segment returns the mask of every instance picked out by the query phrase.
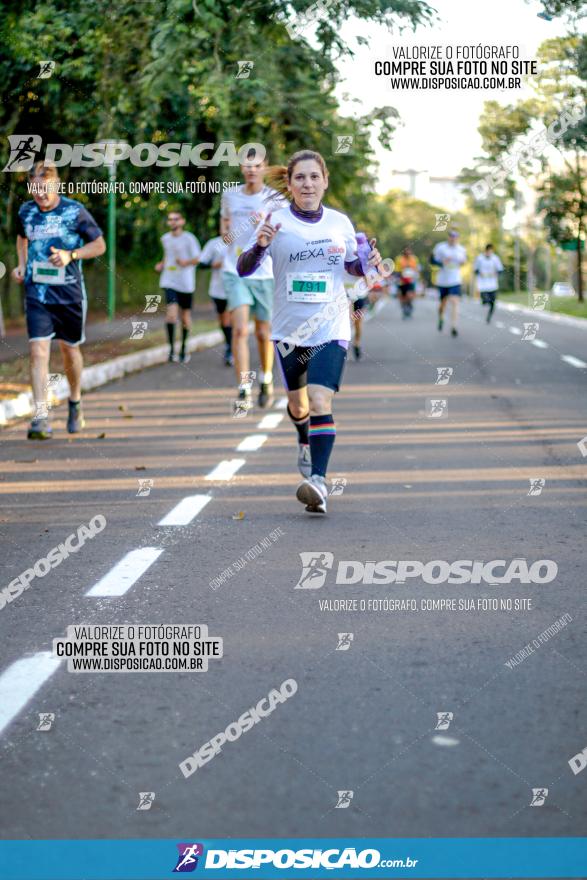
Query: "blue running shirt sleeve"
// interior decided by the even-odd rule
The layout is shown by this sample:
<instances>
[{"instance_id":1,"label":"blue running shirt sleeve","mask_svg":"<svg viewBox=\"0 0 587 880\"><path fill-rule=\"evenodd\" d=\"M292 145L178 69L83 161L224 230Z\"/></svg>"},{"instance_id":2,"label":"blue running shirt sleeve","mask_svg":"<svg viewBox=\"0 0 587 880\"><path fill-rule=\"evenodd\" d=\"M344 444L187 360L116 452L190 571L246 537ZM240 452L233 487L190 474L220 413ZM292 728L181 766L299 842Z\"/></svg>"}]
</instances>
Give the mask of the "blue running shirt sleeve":
<instances>
[{"instance_id":1,"label":"blue running shirt sleeve","mask_svg":"<svg viewBox=\"0 0 587 880\"><path fill-rule=\"evenodd\" d=\"M28 240L28 252L24 283L26 298L52 304L68 304L85 302L86 296L81 261L72 261L65 269L65 284L53 285L33 281L33 266L34 262L47 263L52 253L51 247L72 251L102 236L102 231L89 211L80 203L62 196L56 207L49 211L43 212L34 201L27 202L19 209L16 234Z\"/></svg>"}]
</instances>

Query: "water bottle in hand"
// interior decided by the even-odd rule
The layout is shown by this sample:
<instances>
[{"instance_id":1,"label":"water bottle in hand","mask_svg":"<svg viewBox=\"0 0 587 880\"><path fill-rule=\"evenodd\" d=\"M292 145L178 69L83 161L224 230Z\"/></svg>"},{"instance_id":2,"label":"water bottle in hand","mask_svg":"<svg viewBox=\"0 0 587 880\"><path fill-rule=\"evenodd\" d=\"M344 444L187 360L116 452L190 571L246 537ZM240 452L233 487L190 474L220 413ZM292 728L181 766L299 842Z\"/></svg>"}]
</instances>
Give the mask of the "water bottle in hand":
<instances>
[{"instance_id":1,"label":"water bottle in hand","mask_svg":"<svg viewBox=\"0 0 587 880\"><path fill-rule=\"evenodd\" d=\"M366 234L363 232L357 232L356 237L358 258L359 258L365 277L371 281L379 277L376 268L368 265L368 259L372 249Z\"/></svg>"}]
</instances>

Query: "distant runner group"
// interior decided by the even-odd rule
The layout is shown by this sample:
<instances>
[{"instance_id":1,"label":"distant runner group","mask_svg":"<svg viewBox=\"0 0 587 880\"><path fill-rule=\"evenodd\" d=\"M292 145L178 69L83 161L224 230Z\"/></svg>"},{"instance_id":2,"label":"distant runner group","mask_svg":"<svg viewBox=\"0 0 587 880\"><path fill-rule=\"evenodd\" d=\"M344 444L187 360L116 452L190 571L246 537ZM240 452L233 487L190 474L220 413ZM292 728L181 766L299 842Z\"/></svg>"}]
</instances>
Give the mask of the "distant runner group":
<instances>
[{"instance_id":1,"label":"distant runner group","mask_svg":"<svg viewBox=\"0 0 587 880\"><path fill-rule=\"evenodd\" d=\"M297 466L303 478L295 494L308 512L326 513L328 490L325 478L336 435L332 406L334 394L339 391L351 340L356 361L361 358L362 315L381 290L395 282L403 319L411 319L422 273L420 263L408 245L396 260L393 277L376 247L376 240L355 232L349 217L322 204L330 179L323 157L313 150L302 150L292 155L286 166L270 167L254 156L241 167L244 182L238 189L223 193L219 235L209 240L202 249L195 235L185 229L186 217L174 208L167 215L168 230L161 238L163 257L155 266L165 298L169 361L187 364L196 266L211 268L209 290L224 338L223 361L236 369L237 386L233 415L244 415L253 404L249 346L249 322L253 318L259 361L257 405L269 407L274 397L273 365L275 360L287 393L287 411L296 431L298 444ZM48 375L51 339L59 341L70 390L67 432L78 433L84 425L81 403L82 344L87 303L81 260L101 256L107 250L102 232L83 204L58 194L58 171L48 163L37 162L29 174L33 198L20 207L17 232L17 264L12 276L25 286L25 303L35 412L28 431L28 439L47 439L52 436L48 408ZM451 336L457 336L458 306L462 291L461 270L467 259L456 229L450 229L447 241L437 243L429 260L438 270L436 285L439 291L438 330L443 330L446 308L449 303ZM475 260L473 267L483 304L488 306L487 321L491 321L503 266L490 243ZM179 353L175 341L178 320L182 324Z\"/></svg>"}]
</instances>

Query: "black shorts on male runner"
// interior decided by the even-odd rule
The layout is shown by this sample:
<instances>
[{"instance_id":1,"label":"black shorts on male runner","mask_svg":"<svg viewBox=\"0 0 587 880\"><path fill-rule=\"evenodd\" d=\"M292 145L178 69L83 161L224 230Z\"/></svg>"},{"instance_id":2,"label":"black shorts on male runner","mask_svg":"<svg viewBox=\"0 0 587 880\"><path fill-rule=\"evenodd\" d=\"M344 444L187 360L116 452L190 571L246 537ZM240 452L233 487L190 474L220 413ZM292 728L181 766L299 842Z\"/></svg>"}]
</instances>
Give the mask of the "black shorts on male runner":
<instances>
[{"instance_id":1,"label":"black shorts on male runner","mask_svg":"<svg viewBox=\"0 0 587 880\"><path fill-rule=\"evenodd\" d=\"M456 285L448 287L440 287L438 288L441 300L449 296L462 296L462 291L460 283L459 285Z\"/></svg>"},{"instance_id":2,"label":"black shorts on male runner","mask_svg":"<svg viewBox=\"0 0 587 880\"><path fill-rule=\"evenodd\" d=\"M368 306L369 302L368 297L360 297L352 303L354 312L359 311L363 311Z\"/></svg>"},{"instance_id":3,"label":"black shorts on male runner","mask_svg":"<svg viewBox=\"0 0 587 880\"><path fill-rule=\"evenodd\" d=\"M45 303L28 296L25 300L26 321L29 340L55 339L61 340L70 345L77 345L85 341L84 325L85 321L85 306L84 302L58 303Z\"/></svg>"},{"instance_id":4,"label":"black shorts on male runner","mask_svg":"<svg viewBox=\"0 0 587 880\"><path fill-rule=\"evenodd\" d=\"M497 295L497 290L492 291L485 291L481 292L481 300L484 305L490 304L495 302Z\"/></svg>"},{"instance_id":5,"label":"black shorts on male runner","mask_svg":"<svg viewBox=\"0 0 587 880\"><path fill-rule=\"evenodd\" d=\"M415 291L415 284L411 282L400 284L398 286L400 295L406 295L410 293Z\"/></svg>"},{"instance_id":6,"label":"black shorts on male runner","mask_svg":"<svg viewBox=\"0 0 587 880\"><path fill-rule=\"evenodd\" d=\"M226 311L227 305L227 299L223 299L212 297L218 315L222 315Z\"/></svg>"},{"instance_id":7,"label":"black shorts on male runner","mask_svg":"<svg viewBox=\"0 0 587 880\"><path fill-rule=\"evenodd\" d=\"M290 344L275 342L275 349L285 388L289 391L298 390L310 384L322 385L336 392L339 391L348 349L348 342L340 340L333 340L311 347L296 346L290 350ZM287 346L288 354L283 354L280 346Z\"/></svg>"},{"instance_id":8,"label":"black shorts on male runner","mask_svg":"<svg viewBox=\"0 0 587 880\"><path fill-rule=\"evenodd\" d=\"M179 308L183 310L191 310L192 305L193 293L177 291L173 289L165 288L166 305L174 304L178 304Z\"/></svg>"}]
</instances>

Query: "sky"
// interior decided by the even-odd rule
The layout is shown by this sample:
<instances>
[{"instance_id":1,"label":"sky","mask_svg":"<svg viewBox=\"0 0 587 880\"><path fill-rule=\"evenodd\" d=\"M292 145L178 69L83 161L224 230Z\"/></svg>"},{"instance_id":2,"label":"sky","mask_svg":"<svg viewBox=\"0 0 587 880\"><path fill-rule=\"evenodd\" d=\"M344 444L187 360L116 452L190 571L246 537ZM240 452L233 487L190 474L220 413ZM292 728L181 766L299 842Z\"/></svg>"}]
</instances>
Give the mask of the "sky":
<instances>
[{"instance_id":1,"label":"sky","mask_svg":"<svg viewBox=\"0 0 587 880\"><path fill-rule=\"evenodd\" d=\"M342 35L356 51L354 59L346 59L338 64L343 78L336 92L345 115L363 114L378 106L392 105L400 112L401 124L395 132L392 150L375 149L380 169L378 191L383 192L406 183L406 177L393 176L393 169L414 169L427 172L417 178L416 196L433 201L432 195L438 196L438 183L434 194L428 182L428 176L455 176L482 151L477 128L484 101L495 100L506 105L532 93L528 85L519 90L497 91L462 90L426 90L392 91L387 76L374 76L373 65L375 60L393 59L391 46L466 44L519 45L521 58L534 59L540 43L551 37L564 35L568 29L564 19L542 20L537 15L543 5L535 0L429 0L429 4L436 8L439 21L428 27L418 27L415 31L391 32L353 18L345 24ZM357 44L357 34L369 38L370 47ZM360 106L344 98L345 94L362 102Z\"/></svg>"}]
</instances>

